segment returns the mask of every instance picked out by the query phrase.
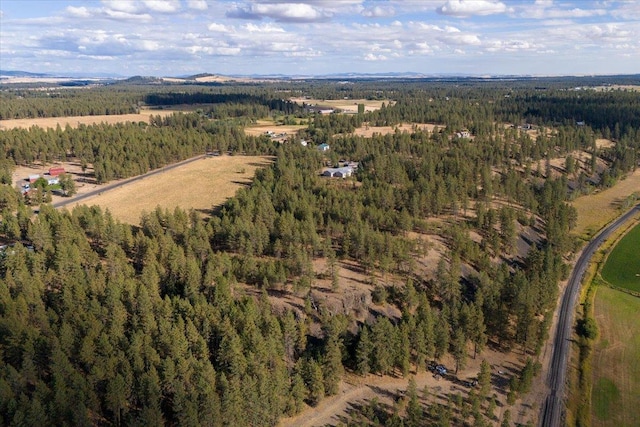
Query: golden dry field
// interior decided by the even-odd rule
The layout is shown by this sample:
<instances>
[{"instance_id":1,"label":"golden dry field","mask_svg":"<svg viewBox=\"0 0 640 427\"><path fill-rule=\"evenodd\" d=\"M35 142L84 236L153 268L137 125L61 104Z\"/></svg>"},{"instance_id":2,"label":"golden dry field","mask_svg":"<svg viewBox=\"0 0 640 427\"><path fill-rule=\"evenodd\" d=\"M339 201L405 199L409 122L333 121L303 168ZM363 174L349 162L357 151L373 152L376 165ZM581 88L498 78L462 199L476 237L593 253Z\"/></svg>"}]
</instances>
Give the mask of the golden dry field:
<instances>
[{"instance_id":1,"label":"golden dry field","mask_svg":"<svg viewBox=\"0 0 640 427\"><path fill-rule=\"evenodd\" d=\"M354 99L327 100L299 97L295 98L290 98L290 101L294 102L300 105L304 103L308 105L320 106L328 108L339 109L347 113L357 113L358 109L358 104L364 104L365 108L365 111L374 111L380 109L383 103L386 105L393 105L395 102L388 100L376 100Z\"/></svg>"},{"instance_id":2,"label":"golden dry field","mask_svg":"<svg viewBox=\"0 0 640 427\"><path fill-rule=\"evenodd\" d=\"M595 194L582 196L573 201L572 204L577 210L578 214L578 219L575 231L578 235L583 235L584 233L593 234L606 224L618 216L618 208L620 203L627 197L635 192L640 191L640 168L633 173L628 175L627 178L619 182L613 187Z\"/></svg>"},{"instance_id":3,"label":"golden dry field","mask_svg":"<svg viewBox=\"0 0 640 427\"><path fill-rule=\"evenodd\" d=\"M405 123L395 126L370 126L366 125L356 129L353 134L357 136L372 137L375 133L383 135L394 133L397 129L401 132L413 132L417 129L424 131L432 132L434 128L439 125L433 124L418 124ZM439 127L442 128L441 124Z\"/></svg>"},{"instance_id":4,"label":"golden dry field","mask_svg":"<svg viewBox=\"0 0 640 427\"><path fill-rule=\"evenodd\" d=\"M130 122L149 122L150 115L165 117L173 114L175 110L141 110L140 114L104 115L80 116L35 118L0 120L0 130L18 128L28 128L35 126L45 129L54 128L59 124L64 129L68 123L73 129L82 124L89 125L103 123L112 124Z\"/></svg>"},{"instance_id":5,"label":"golden dry field","mask_svg":"<svg viewBox=\"0 0 640 427\"><path fill-rule=\"evenodd\" d=\"M214 207L220 205L235 194L239 188L250 183L257 168L264 167L271 162L271 158L256 156L222 156L218 157L206 157L164 172L140 179L74 204L68 205L67 209L71 210L76 204L99 205L104 209L108 208L114 217L123 222L138 225L143 210L148 212L159 206L173 210L177 205L185 210L194 209L205 215Z\"/></svg>"},{"instance_id":6,"label":"golden dry field","mask_svg":"<svg viewBox=\"0 0 640 427\"><path fill-rule=\"evenodd\" d=\"M275 132L276 134L285 133L285 131L287 135L293 135L299 130L307 128L307 125L281 125L269 120L258 120L256 124L245 128L244 130L247 135L254 136L259 136L264 134L269 131Z\"/></svg>"}]
</instances>

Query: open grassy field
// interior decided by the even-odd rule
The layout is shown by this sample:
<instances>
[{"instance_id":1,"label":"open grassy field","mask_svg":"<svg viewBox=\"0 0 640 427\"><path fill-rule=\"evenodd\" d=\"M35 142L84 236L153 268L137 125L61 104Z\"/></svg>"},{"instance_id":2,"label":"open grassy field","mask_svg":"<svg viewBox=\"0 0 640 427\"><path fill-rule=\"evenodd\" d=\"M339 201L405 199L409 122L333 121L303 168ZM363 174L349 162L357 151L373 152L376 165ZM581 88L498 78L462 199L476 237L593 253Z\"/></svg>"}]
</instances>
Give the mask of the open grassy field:
<instances>
[{"instance_id":1,"label":"open grassy field","mask_svg":"<svg viewBox=\"0 0 640 427\"><path fill-rule=\"evenodd\" d=\"M633 173L628 175L626 179L619 182L613 187L605 190L598 193L579 197L572 202L578 213L578 218L575 233L579 235L587 234L592 235L609 222L618 216L620 203L627 197L640 189L640 168Z\"/></svg>"},{"instance_id":2,"label":"open grassy field","mask_svg":"<svg viewBox=\"0 0 640 427\"><path fill-rule=\"evenodd\" d=\"M602 277L613 286L629 289L633 291L640 292L640 224L637 225L624 236L610 253L602 270ZM637 355L640 359L640 354Z\"/></svg>"},{"instance_id":3,"label":"open grassy field","mask_svg":"<svg viewBox=\"0 0 640 427\"><path fill-rule=\"evenodd\" d=\"M434 128L439 125L433 124L421 124L404 123L396 126L370 126L366 125L356 129L353 133L358 136L371 137L376 133L383 135L393 133L397 130L401 132L414 132L417 130L432 132Z\"/></svg>"},{"instance_id":4,"label":"open grassy field","mask_svg":"<svg viewBox=\"0 0 640 427\"><path fill-rule=\"evenodd\" d=\"M256 136L264 135L267 131L271 131L277 134L284 133L291 135L295 134L298 130L307 128L307 125L284 125L278 124L273 121L269 120L258 120L256 124L245 128L244 130L247 135Z\"/></svg>"},{"instance_id":5,"label":"open grassy field","mask_svg":"<svg viewBox=\"0 0 640 427\"><path fill-rule=\"evenodd\" d=\"M593 360L592 421L595 427L634 427L640 425L640 298L609 288L601 286L597 289L594 311L599 330L599 337L594 347Z\"/></svg>"},{"instance_id":6,"label":"open grassy field","mask_svg":"<svg viewBox=\"0 0 640 427\"><path fill-rule=\"evenodd\" d=\"M348 99L330 100L306 98L302 97L303 98L291 98L290 100L300 105L304 104L324 107L328 108L339 109L347 113L357 113L358 109L358 104L364 104L365 108L365 111L374 111L380 109L383 103L386 105L393 105L395 102L388 100L377 100L355 99Z\"/></svg>"},{"instance_id":7,"label":"open grassy field","mask_svg":"<svg viewBox=\"0 0 640 427\"><path fill-rule=\"evenodd\" d=\"M248 156L222 156L218 157L206 157L168 171L139 180L100 194L77 204L98 205L104 209L108 208L115 218L130 224L138 224L143 210L148 212L160 206L171 210L178 206L185 210L194 209L206 215L212 208L221 204L234 195L239 188L250 183L256 169L268 165L271 161L268 157ZM72 209L74 205L69 205L68 210Z\"/></svg>"},{"instance_id":8,"label":"open grassy field","mask_svg":"<svg viewBox=\"0 0 640 427\"><path fill-rule=\"evenodd\" d=\"M27 128L34 126L40 127L45 129L49 128L54 129L58 124L64 129L68 123L72 128L76 128L79 124L83 124L87 125L103 123L111 124L129 122L148 122L151 115L159 115L163 117L174 114L174 110L141 110L139 114L105 115L81 116L59 117L40 118L18 119L0 120L0 129Z\"/></svg>"}]
</instances>

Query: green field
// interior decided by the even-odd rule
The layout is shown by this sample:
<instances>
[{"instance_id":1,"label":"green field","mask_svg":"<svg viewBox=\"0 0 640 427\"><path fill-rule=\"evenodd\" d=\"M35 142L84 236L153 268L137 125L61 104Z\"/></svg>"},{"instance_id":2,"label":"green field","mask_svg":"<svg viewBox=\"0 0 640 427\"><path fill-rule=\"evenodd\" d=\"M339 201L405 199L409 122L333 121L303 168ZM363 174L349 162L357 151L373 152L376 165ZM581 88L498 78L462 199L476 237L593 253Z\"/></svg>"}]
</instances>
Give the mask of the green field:
<instances>
[{"instance_id":1,"label":"green field","mask_svg":"<svg viewBox=\"0 0 640 427\"><path fill-rule=\"evenodd\" d=\"M593 426L630 427L640 426L640 298L628 294L614 289L599 286L595 298L594 312L599 330L599 337L594 346L593 361L592 419Z\"/></svg>"},{"instance_id":2,"label":"green field","mask_svg":"<svg viewBox=\"0 0 640 427\"><path fill-rule=\"evenodd\" d=\"M610 254L602 270L602 278L614 286L629 289L640 293L640 223L623 237Z\"/></svg>"}]
</instances>

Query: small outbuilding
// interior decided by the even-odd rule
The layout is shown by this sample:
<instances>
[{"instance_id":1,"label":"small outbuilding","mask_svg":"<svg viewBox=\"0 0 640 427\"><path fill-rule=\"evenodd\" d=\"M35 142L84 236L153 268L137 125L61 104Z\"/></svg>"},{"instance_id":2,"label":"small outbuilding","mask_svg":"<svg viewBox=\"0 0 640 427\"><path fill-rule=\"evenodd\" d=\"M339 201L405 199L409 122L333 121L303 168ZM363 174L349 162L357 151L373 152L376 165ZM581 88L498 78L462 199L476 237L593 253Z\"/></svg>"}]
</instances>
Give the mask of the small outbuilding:
<instances>
[{"instance_id":1,"label":"small outbuilding","mask_svg":"<svg viewBox=\"0 0 640 427\"><path fill-rule=\"evenodd\" d=\"M49 169L49 175L52 176L58 176L65 173L65 169L62 167L54 167Z\"/></svg>"}]
</instances>

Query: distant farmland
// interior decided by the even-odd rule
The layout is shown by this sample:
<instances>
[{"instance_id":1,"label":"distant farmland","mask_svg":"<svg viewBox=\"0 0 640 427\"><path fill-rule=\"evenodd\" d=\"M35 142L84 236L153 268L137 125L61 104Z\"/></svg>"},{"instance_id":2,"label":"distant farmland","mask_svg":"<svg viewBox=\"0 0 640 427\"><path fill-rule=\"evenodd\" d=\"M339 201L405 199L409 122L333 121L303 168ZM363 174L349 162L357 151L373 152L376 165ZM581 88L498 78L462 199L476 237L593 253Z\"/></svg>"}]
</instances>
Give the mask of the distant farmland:
<instances>
[{"instance_id":1,"label":"distant farmland","mask_svg":"<svg viewBox=\"0 0 640 427\"><path fill-rule=\"evenodd\" d=\"M640 292L640 224L637 225L620 240L608 257L602 271L602 277L613 286L628 289L636 292Z\"/></svg>"}]
</instances>

